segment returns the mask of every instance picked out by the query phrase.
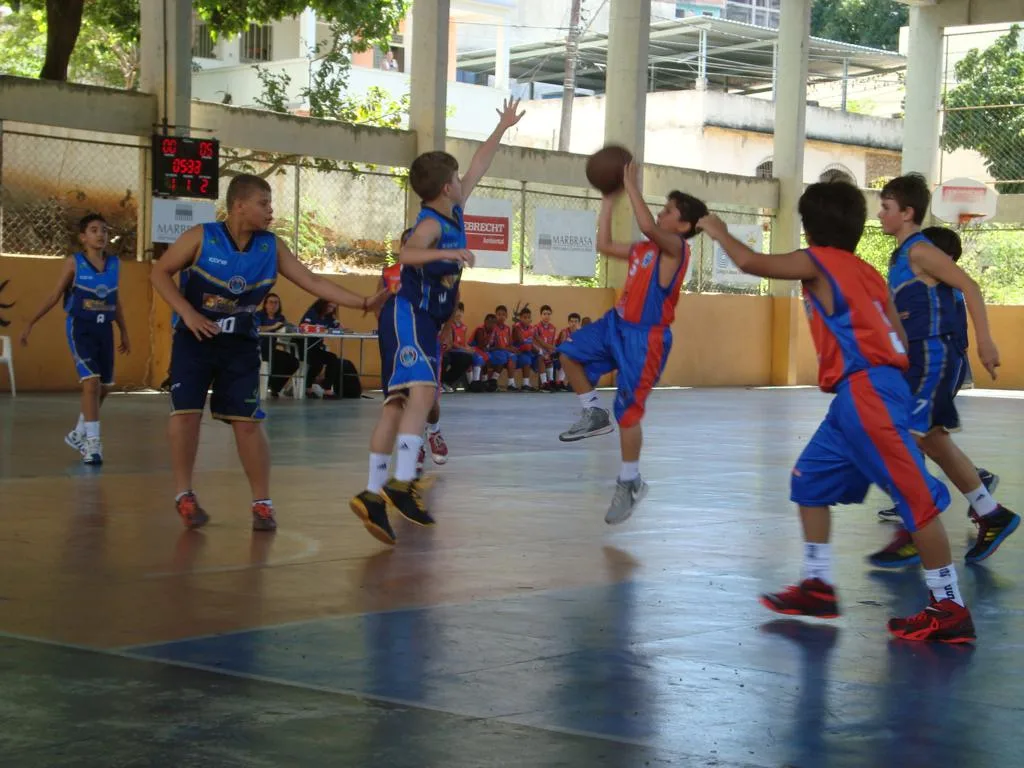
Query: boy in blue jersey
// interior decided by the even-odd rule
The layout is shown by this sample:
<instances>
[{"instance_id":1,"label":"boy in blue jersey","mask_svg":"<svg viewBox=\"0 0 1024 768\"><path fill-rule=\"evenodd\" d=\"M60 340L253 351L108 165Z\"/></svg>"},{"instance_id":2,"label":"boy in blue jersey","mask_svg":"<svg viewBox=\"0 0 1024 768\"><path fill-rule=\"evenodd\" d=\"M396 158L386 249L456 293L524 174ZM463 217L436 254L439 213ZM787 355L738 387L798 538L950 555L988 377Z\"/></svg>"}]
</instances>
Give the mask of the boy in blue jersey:
<instances>
[{"instance_id":1,"label":"boy in blue jersey","mask_svg":"<svg viewBox=\"0 0 1024 768\"><path fill-rule=\"evenodd\" d=\"M804 560L802 582L777 593L761 595L762 605L781 614L834 618L840 614L831 565L831 505L862 503L873 482L892 494L921 554L931 601L925 609L910 617L889 619L889 633L904 640L953 643L972 642L976 635L972 619L961 594L947 536L939 514L950 503L947 488L927 472L923 456L910 435L910 392L904 374L908 366L905 334L887 285L875 269L854 254L864 230L867 207L862 191L843 181L811 184L799 200L799 211L809 247L784 254L758 254L729 234L726 225L714 214L699 221L698 226L722 247L744 273L782 280L799 280L819 363L819 388L834 395L827 414L791 471L791 498L798 506L804 537Z\"/></svg>"},{"instance_id":2,"label":"boy in blue jersey","mask_svg":"<svg viewBox=\"0 0 1024 768\"><path fill-rule=\"evenodd\" d=\"M954 388L957 394L971 378L970 363L967 353L969 342L967 311L962 292L955 291L957 329L955 339L957 345L963 354L963 363L960 367L961 374ZM933 244L949 256L957 264L962 256L962 244L959 235L953 230L946 227L932 226L922 230L922 234ZM982 483L991 494L999 484L999 477L986 469L978 467L977 471ZM879 511L878 516L882 521L899 521L898 509L893 507ZM907 554L915 554L908 550Z\"/></svg>"},{"instance_id":3,"label":"boy in blue jersey","mask_svg":"<svg viewBox=\"0 0 1024 768\"><path fill-rule=\"evenodd\" d=\"M371 437L367 488L352 499L349 505L373 537L389 545L397 540L388 518L388 504L414 524L427 526L435 524L422 498L422 488L416 478L416 467L428 414L434 404L441 362L439 336L443 324L453 315L458 299L462 267L474 265L474 254L466 248L463 212L467 199L490 165L505 132L520 121L519 100L504 101L498 125L474 155L465 174L460 179L458 161L448 153L436 151L419 155L410 167L409 183L423 204L410 236L400 249L401 285L386 301L380 315L379 332L385 405ZM397 440L398 448L394 476L388 480L390 456Z\"/></svg>"},{"instance_id":4,"label":"boy in blue jersey","mask_svg":"<svg viewBox=\"0 0 1024 768\"><path fill-rule=\"evenodd\" d=\"M171 390L172 412L168 429L176 494L176 510L186 527L195 530L209 521L193 490L193 471L199 440L200 424L208 392L212 385L211 416L233 427L239 457L251 486L253 531L274 531L277 526L269 491L270 458L268 441L260 423L266 418L259 401L260 348L254 315L280 274L316 297L347 307L373 311L375 301L359 296L309 271L277 236L266 230L273 218L271 188L264 179L247 173L233 177L227 191L227 221L196 226L183 234L153 266L151 279L155 289L177 314L171 361ZM179 289L172 276L181 272Z\"/></svg>"},{"instance_id":5,"label":"boy in blue jersey","mask_svg":"<svg viewBox=\"0 0 1024 768\"><path fill-rule=\"evenodd\" d=\"M979 562L989 557L1018 526L1021 518L994 500L974 464L951 439L949 432L960 429L960 420L953 400L961 384L965 356L959 340L962 330L956 295L960 291L974 325L979 358L994 380L1000 363L998 350L991 336L984 299L979 286L945 253L924 237L920 229L932 197L925 178L917 173L891 179L881 191L882 205L878 215L884 232L895 237L898 243L890 262L888 283L909 340L907 381L912 392L911 429L924 453L937 463L970 503L969 515L979 528L976 542L964 556L967 563ZM906 531L900 528L889 545L868 559L877 567L899 567L920 563L920 556Z\"/></svg>"},{"instance_id":6,"label":"boy in blue jersey","mask_svg":"<svg viewBox=\"0 0 1024 768\"><path fill-rule=\"evenodd\" d=\"M44 316L63 298L67 314L66 327L67 339L82 387L81 408L78 424L65 438L65 443L80 453L84 464L100 465L103 461L99 416L100 408L114 382L114 344L112 324L116 323L119 329L121 354L129 354L130 345L119 295L119 258L103 252L109 241L108 225L99 213L91 213L79 221L79 240L84 249L66 260L56 286L21 334L21 344L26 346L34 324Z\"/></svg>"}]
</instances>

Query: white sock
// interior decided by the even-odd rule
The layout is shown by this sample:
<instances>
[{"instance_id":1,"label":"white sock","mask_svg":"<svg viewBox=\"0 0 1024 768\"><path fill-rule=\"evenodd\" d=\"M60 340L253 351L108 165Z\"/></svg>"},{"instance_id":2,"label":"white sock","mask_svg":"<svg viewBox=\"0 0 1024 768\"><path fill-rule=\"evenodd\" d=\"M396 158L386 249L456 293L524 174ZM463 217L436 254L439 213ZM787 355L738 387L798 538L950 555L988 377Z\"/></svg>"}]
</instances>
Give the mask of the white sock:
<instances>
[{"instance_id":1,"label":"white sock","mask_svg":"<svg viewBox=\"0 0 1024 768\"><path fill-rule=\"evenodd\" d=\"M566 381L566 375L563 368L558 370L557 375L557 381L561 383Z\"/></svg>"},{"instance_id":2,"label":"white sock","mask_svg":"<svg viewBox=\"0 0 1024 768\"><path fill-rule=\"evenodd\" d=\"M554 370L553 366L547 366L546 372L548 380L553 381L555 380Z\"/></svg>"},{"instance_id":3,"label":"white sock","mask_svg":"<svg viewBox=\"0 0 1024 768\"><path fill-rule=\"evenodd\" d=\"M593 408L600 407L600 398L596 390L592 390L589 392L577 395L580 403L583 408Z\"/></svg>"},{"instance_id":4,"label":"white sock","mask_svg":"<svg viewBox=\"0 0 1024 768\"><path fill-rule=\"evenodd\" d=\"M413 434L398 434L398 449L395 475L395 479L401 482L410 482L416 477L416 467L420 449L423 444L423 438Z\"/></svg>"},{"instance_id":5,"label":"white sock","mask_svg":"<svg viewBox=\"0 0 1024 768\"><path fill-rule=\"evenodd\" d=\"M543 369L539 374L539 381L541 385L547 384L548 376L547 374Z\"/></svg>"},{"instance_id":6,"label":"white sock","mask_svg":"<svg viewBox=\"0 0 1024 768\"><path fill-rule=\"evenodd\" d=\"M510 391L516 389L516 381L514 375L510 374L507 378L507 387Z\"/></svg>"},{"instance_id":7,"label":"white sock","mask_svg":"<svg viewBox=\"0 0 1024 768\"><path fill-rule=\"evenodd\" d=\"M427 423L427 434L436 434L440 432L440 427L439 422L433 423Z\"/></svg>"},{"instance_id":8,"label":"white sock","mask_svg":"<svg viewBox=\"0 0 1024 768\"><path fill-rule=\"evenodd\" d=\"M100 436L100 421L94 422L84 422L84 428L86 439L96 438L97 440Z\"/></svg>"},{"instance_id":9,"label":"white sock","mask_svg":"<svg viewBox=\"0 0 1024 768\"><path fill-rule=\"evenodd\" d=\"M380 494L384 484L387 482L390 464L390 456L385 454L371 453L369 457L369 468L367 488L371 493Z\"/></svg>"},{"instance_id":10,"label":"white sock","mask_svg":"<svg viewBox=\"0 0 1024 768\"><path fill-rule=\"evenodd\" d=\"M932 570L925 570L926 583L936 601L941 601L949 598L961 606L965 605L958 586L958 579L955 567L951 564L944 567Z\"/></svg>"},{"instance_id":11,"label":"white sock","mask_svg":"<svg viewBox=\"0 0 1024 768\"><path fill-rule=\"evenodd\" d=\"M85 419L84 415L80 413L77 424L74 431L80 435L85 435Z\"/></svg>"},{"instance_id":12,"label":"white sock","mask_svg":"<svg viewBox=\"0 0 1024 768\"><path fill-rule=\"evenodd\" d=\"M474 366L472 370L472 381L474 382L479 381L481 377L482 367L480 366Z\"/></svg>"},{"instance_id":13,"label":"white sock","mask_svg":"<svg viewBox=\"0 0 1024 768\"><path fill-rule=\"evenodd\" d=\"M975 490L964 494L972 508L979 516L985 516L997 510L998 505L983 484Z\"/></svg>"},{"instance_id":14,"label":"white sock","mask_svg":"<svg viewBox=\"0 0 1024 768\"><path fill-rule=\"evenodd\" d=\"M827 584L832 584L831 557L831 547L829 543L817 543L805 542L804 551L803 579L819 579Z\"/></svg>"},{"instance_id":15,"label":"white sock","mask_svg":"<svg viewBox=\"0 0 1024 768\"><path fill-rule=\"evenodd\" d=\"M259 499L252 502L253 506L259 504L263 504L269 507L273 508L273 504L271 499L267 498L263 499Z\"/></svg>"},{"instance_id":16,"label":"white sock","mask_svg":"<svg viewBox=\"0 0 1024 768\"><path fill-rule=\"evenodd\" d=\"M639 462L626 462L622 462L618 479L622 482L629 482L639 477Z\"/></svg>"},{"instance_id":17,"label":"white sock","mask_svg":"<svg viewBox=\"0 0 1024 768\"><path fill-rule=\"evenodd\" d=\"M175 501L176 503L182 499L185 496L193 493L192 489L184 492L180 493L175 496Z\"/></svg>"},{"instance_id":18,"label":"white sock","mask_svg":"<svg viewBox=\"0 0 1024 768\"><path fill-rule=\"evenodd\" d=\"M500 377L500 373L498 372L494 372L490 375L491 380L497 381Z\"/></svg>"}]
</instances>

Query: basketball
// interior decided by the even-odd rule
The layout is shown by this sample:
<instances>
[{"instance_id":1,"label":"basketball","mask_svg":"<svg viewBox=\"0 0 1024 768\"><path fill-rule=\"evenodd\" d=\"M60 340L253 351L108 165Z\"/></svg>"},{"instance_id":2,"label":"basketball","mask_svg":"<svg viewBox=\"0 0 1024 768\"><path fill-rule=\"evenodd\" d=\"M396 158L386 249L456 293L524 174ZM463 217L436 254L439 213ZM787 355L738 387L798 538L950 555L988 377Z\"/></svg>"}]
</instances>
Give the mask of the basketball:
<instances>
[{"instance_id":1,"label":"basketball","mask_svg":"<svg viewBox=\"0 0 1024 768\"><path fill-rule=\"evenodd\" d=\"M608 145L599 150L588 158L586 166L586 175L589 183L603 194L611 194L622 188L624 180L624 167L633 159L630 151L620 145Z\"/></svg>"}]
</instances>

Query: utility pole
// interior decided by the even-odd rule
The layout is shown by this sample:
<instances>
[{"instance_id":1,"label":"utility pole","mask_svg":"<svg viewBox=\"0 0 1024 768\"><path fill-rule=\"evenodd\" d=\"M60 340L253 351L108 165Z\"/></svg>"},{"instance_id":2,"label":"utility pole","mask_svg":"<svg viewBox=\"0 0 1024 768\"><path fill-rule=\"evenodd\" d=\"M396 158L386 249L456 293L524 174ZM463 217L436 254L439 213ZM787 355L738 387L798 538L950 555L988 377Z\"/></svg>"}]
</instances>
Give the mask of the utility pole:
<instances>
[{"instance_id":1,"label":"utility pole","mask_svg":"<svg viewBox=\"0 0 1024 768\"><path fill-rule=\"evenodd\" d=\"M566 42L564 78L558 151L568 151L570 142L573 104L576 85L576 74L580 29L581 0L572 0L570 26Z\"/></svg>"}]
</instances>

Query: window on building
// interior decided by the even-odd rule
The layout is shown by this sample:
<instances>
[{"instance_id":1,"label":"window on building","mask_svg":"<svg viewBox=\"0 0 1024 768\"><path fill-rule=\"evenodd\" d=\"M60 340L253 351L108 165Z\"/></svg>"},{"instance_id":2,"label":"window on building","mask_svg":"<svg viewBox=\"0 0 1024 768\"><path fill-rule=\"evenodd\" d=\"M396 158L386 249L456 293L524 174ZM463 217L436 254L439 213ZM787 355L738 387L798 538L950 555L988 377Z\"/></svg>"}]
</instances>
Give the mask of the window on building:
<instances>
[{"instance_id":1,"label":"window on building","mask_svg":"<svg viewBox=\"0 0 1024 768\"><path fill-rule=\"evenodd\" d=\"M839 181L848 183L856 186L856 180L852 172L841 164L835 163L826 167L819 176L819 180L823 182L835 182Z\"/></svg>"},{"instance_id":2,"label":"window on building","mask_svg":"<svg viewBox=\"0 0 1024 768\"><path fill-rule=\"evenodd\" d=\"M777 29L779 25L781 8L781 0L727 0L726 9L726 19L769 28Z\"/></svg>"},{"instance_id":3,"label":"window on building","mask_svg":"<svg viewBox=\"0 0 1024 768\"><path fill-rule=\"evenodd\" d=\"M213 59L218 58L215 41L212 34L210 27L204 22L197 15L193 14L192 21L192 56L196 58L204 58Z\"/></svg>"},{"instance_id":4,"label":"window on building","mask_svg":"<svg viewBox=\"0 0 1024 768\"><path fill-rule=\"evenodd\" d=\"M755 177L762 179L773 179L773 158L769 158L759 163L755 170Z\"/></svg>"},{"instance_id":5,"label":"window on building","mask_svg":"<svg viewBox=\"0 0 1024 768\"><path fill-rule=\"evenodd\" d=\"M273 34L271 25L264 25L250 24L248 30L243 33L241 41L241 62L266 62L272 60L272 38Z\"/></svg>"}]
</instances>

